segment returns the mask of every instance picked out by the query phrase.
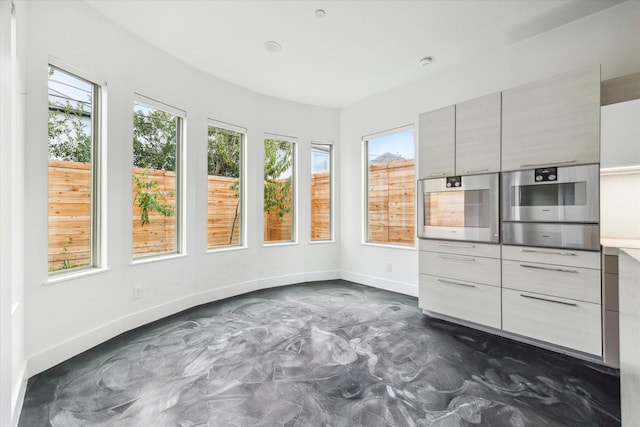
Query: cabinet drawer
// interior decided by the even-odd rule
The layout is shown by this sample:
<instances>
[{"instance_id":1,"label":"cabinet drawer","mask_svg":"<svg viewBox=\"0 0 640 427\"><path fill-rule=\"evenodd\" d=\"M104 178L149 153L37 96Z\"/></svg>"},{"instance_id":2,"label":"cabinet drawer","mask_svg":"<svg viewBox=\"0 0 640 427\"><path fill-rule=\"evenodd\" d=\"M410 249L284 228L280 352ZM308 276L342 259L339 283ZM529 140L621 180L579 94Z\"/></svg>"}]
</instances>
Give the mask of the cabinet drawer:
<instances>
[{"instance_id":1,"label":"cabinet drawer","mask_svg":"<svg viewBox=\"0 0 640 427\"><path fill-rule=\"evenodd\" d=\"M581 302L577 302L572 300L507 289L502 289L502 314L503 330L510 332L600 356L602 352L601 306L596 304Z\"/></svg>"},{"instance_id":2,"label":"cabinet drawer","mask_svg":"<svg viewBox=\"0 0 640 427\"><path fill-rule=\"evenodd\" d=\"M463 281L458 281L421 274L419 281L419 304L420 308L437 313L496 328L501 328L501 296L499 287L490 286Z\"/></svg>"},{"instance_id":3,"label":"cabinet drawer","mask_svg":"<svg viewBox=\"0 0 640 427\"><path fill-rule=\"evenodd\" d=\"M500 245L496 244L489 244L470 242L463 242L440 240L420 239L419 246L420 250L435 252L454 254L477 256L493 258L500 258Z\"/></svg>"},{"instance_id":4,"label":"cabinet drawer","mask_svg":"<svg viewBox=\"0 0 640 427\"><path fill-rule=\"evenodd\" d=\"M502 258L505 259L530 262L561 265L596 269L600 269L601 256L599 252L573 250L515 246L508 246L506 245L502 247Z\"/></svg>"},{"instance_id":5,"label":"cabinet drawer","mask_svg":"<svg viewBox=\"0 0 640 427\"><path fill-rule=\"evenodd\" d=\"M520 261L502 260L502 287L532 292L600 304L601 300L601 276L599 270L581 268L569 266L562 266L547 264L540 264Z\"/></svg>"},{"instance_id":6,"label":"cabinet drawer","mask_svg":"<svg viewBox=\"0 0 640 427\"><path fill-rule=\"evenodd\" d=\"M420 251L420 273L449 278L469 281L496 286L500 286L500 259L472 256L451 254Z\"/></svg>"}]
</instances>

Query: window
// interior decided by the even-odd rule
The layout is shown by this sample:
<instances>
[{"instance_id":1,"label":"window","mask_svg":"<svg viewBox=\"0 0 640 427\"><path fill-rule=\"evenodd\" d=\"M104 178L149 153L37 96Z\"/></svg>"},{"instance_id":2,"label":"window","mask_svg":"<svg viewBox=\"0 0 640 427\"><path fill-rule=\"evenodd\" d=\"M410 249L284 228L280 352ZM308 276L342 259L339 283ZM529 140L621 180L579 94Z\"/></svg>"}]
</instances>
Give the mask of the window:
<instances>
[{"instance_id":1,"label":"window","mask_svg":"<svg viewBox=\"0 0 640 427\"><path fill-rule=\"evenodd\" d=\"M415 243L414 230L414 135L412 127L377 134L364 138L366 155L366 241L372 243L411 245Z\"/></svg>"},{"instance_id":2,"label":"window","mask_svg":"<svg viewBox=\"0 0 640 427\"><path fill-rule=\"evenodd\" d=\"M324 241L332 239L332 145L324 143L311 143L311 150L311 241Z\"/></svg>"},{"instance_id":3,"label":"window","mask_svg":"<svg viewBox=\"0 0 640 427\"><path fill-rule=\"evenodd\" d=\"M99 266L98 248L99 228L98 208L99 200L99 178L98 168L100 115L98 109L101 86L57 67L50 65L48 69L48 267L50 274Z\"/></svg>"},{"instance_id":4,"label":"window","mask_svg":"<svg viewBox=\"0 0 640 427\"><path fill-rule=\"evenodd\" d=\"M208 248L215 248L239 246L243 244L243 157L245 130L231 125L210 120L208 127L208 155L207 159L208 177L208 205L207 216L208 220L207 243Z\"/></svg>"},{"instance_id":5,"label":"window","mask_svg":"<svg viewBox=\"0 0 640 427\"><path fill-rule=\"evenodd\" d=\"M187 114L182 111L136 94L134 105L133 129L133 258L176 253L181 252L181 193L180 189L181 179L181 155L183 121Z\"/></svg>"},{"instance_id":6,"label":"window","mask_svg":"<svg viewBox=\"0 0 640 427\"><path fill-rule=\"evenodd\" d=\"M264 243L295 242L295 229L294 225L295 213L295 149L296 139L292 138L274 135L266 135L264 141Z\"/></svg>"}]
</instances>

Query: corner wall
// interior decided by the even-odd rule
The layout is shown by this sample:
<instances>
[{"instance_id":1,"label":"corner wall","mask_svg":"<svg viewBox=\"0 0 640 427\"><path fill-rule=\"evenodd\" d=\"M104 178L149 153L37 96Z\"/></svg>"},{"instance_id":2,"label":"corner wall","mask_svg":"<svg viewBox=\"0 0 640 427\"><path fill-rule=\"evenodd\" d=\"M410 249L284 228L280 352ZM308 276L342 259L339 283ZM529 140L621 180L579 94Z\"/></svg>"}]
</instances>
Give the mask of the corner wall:
<instances>
[{"instance_id":1,"label":"corner wall","mask_svg":"<svg viewBox=\"0 0 640 427\"><path fill-rule=\"evenodd\" d=\"M72 1L20 2L27 10L28 45L26 151L27 164L24 170L26 189L26 251L28 262L25 273L26 297L25 345L31 376L122 332L195 305L262 288L313 280L338 278L340 274L339 243L310 244L310 140L339 143L339 110L291 103L254 93L191 68L116 26L83 2ZM50 56L107 82L107 184L106 189L107 271L47 284L47 66ZM153 98L187 112L186 127L186 256L154 262L132 264L131 236L132 116L134 92ZM247 249L206 253L207 201L207 118L247 127ZM262 186L263 136L267 132L298 137L297 244L265 247L262 242ZM144 298L133 301L133 286L144 287Z\"/></svg>"},{"instance_id":2,"label":"corner wall","mask_svg":"<svg viewBox=\"0 0 640 427\"><path fill-rule=\"evenodd\" d=\"M418 255L416 249L387 248L362 244L363 184L362 136L410 124L417 124L417 116L422 113L594 64L602 64L602 80L633 73L640 70L640 51L637 44L640 39L640 2L627 1L598 13L492 52L479 52L477 57L446 69L438 67L438 53L433 53L435 61L425 71L425 77L341 110L340 144L341 172L341 221L342 231L341 250L343 278L417 296L418 270ZM384 270L385 263L393 263L392 273Z\"/></svg>"}]
</instances>

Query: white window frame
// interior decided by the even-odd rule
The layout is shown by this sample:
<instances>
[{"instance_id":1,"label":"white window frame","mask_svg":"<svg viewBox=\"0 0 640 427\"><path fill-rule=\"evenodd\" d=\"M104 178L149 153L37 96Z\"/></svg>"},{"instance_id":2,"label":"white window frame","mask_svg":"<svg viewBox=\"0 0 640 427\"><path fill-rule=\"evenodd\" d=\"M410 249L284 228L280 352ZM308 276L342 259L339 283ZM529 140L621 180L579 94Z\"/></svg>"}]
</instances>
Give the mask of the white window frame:
<instances>
[{"instance_id":1,"label":"white window frame","mask_svg":"<svg viewBox=\"0 0 640 427\"><path fill-rule=\"evenodd\" d=\"M414 124L409 124L379 132L368 134L361 138L362 144L362 156L361 163L362 167L361 182L363 183L362 190L361 206L362 212L361 217L363 220L361 234L362 235L361 244L367 246L372 246L399 249L412 250L416 250L416 237L414 232L414 239L412 244L387 243L379 242L372 242L368 240L369 233L368 186L368 161L369 163L368 142L372 139L374 139L411 130L413 131L414 159L414 180L415 182L417 159L415 147L416 147L416 133ZM414 201L414 216L415 214L415 199ZM415 217L414 219L414 228L415 226Z\"/></svg>"},{"instance_id":2,"label":"white window frame","mask_svg":"<svg viewBox=\"0 0 640 427\"><path fill-rule=\"evenodd\" d=\"M106 271L107 265L106 237L107 233L106 219L107 211L106 207L107 181L106 169L107 149L106 145L107 137L107 83L105 79L94 75L67 63L53 56L48 57L48 66L85 81L92 85L92 110L91 114L92 130L91 173L91 213L90 226L91 230L90 245L90 264L86 266L64 270L49 272L46 284L56 283L68 279ZM49 235L47 225L47 241Z\"/></svg>"},{"instance_id":3,"label":"white window frame","mask_svg":"<svg viewBox=\"0 0 640 427\"><path fill-rule=\"evenodd\" d=\"M247 225L246 198L247 169L246 164L247 128L224 122L211 119L207 119L207 132L209 126L217 127L242 134L240 152L240 180L239 184L240 188L240 210L241 214L240 223L241 227L240 234L240 243L236 245L232 245L215 247L209 247L207 239L205 239L206 252L211 253L244 249L248 248L246 238L247 234L246 229ZM206 231L208 235L208 220L207 222Z\"/></svg>"},{"instance_id":4,"label":"white window frame","mask_svg":"<svg viewBox=\"0 0 640 427\"><path fill-rule=\"evenodd\" d=\"M322 145L329 146L329 174L330 184L329 182L330 190L330 228L329 233L330 235L328 239L316 239L316 240L309 238L309 243L312 244L335 243L334 227L335 219L335 207L334 203L335 195L335 183L334 174L335 170L334 163L334 157L335 147L333 142L329 142L312 140L310 146L311 162L313 161L312 157L313 147L315 145ZM311 205L312 201L310 196L310 233L311 231L312 224L311 211ZM313 164L311 164L310 171L310 180L313 174Z\"/></svg>"},{"instance_id":5,"label":"white window frame","mask_svg":"<svg viewBox=\"0 0 640 427\"><path fill-rule=\"evenodd\" d=\"M269 133L264 133L262 146L263 156L264 156L264 140L271 139L288 142L292 144L293 148L292 153L293 157L292 168L292 183L293 187L292 196L292 240L288 241L282 241L270 242L264 241L264 229L262 234L263 246L268 247L294 245L298 245L298 196L297 198L298 188L297 166L298 160L298 138L279 134ZM264 209L264 194L261 203ZM261 178L261 182L263 182L264 174L264 169ZM262 191L264 192L264 184L262 186ZM264 168L264 157L262 164Z\"/></svg>"},{"instance_id":6,"label":"white window frame","mask_svg":"<svg viewBox=\"0 0 640 427\"><path fill-rule=\"evenodd\" d=\"M133 230L129 233L131 237L131 242L130 246L131 252L131 265L140 264L186 256L186 237L184 232L186 229L186 219L187 215L185 202L186 186L186 144L187 112L165 103L138 93L134 93L133 104L134 111L137 104L164 111L178 117L176 132L176 169L175 173L176 179L175 211L176 217L176 251L162 254L154 254L146 256L133 257ZM131 176L133 174L134 165L131 160L130 169ZM133 197L130 204L131 212L133 212ZM131 142L133 143L133 134ZM132 213L129 217L133 217Z\"/></svg>"}]
</instances>

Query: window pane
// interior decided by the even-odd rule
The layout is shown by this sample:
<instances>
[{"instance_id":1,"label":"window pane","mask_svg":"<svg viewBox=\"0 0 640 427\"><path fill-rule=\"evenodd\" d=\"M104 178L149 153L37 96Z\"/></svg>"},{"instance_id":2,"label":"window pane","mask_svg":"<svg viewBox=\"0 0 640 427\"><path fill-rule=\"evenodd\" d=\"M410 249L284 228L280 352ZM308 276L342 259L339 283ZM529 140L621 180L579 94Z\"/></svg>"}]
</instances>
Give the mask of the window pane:
<instances>
[{"instance_id":1,"label":"window pane","mask_svg":"<svg viewBox=\"0 0 640 427\"><path fill-rule=\"evenodd\" d=\"M293 219L294 215L293 209L294 205L294 183L293 178L294 170L294 143L289 141L268 138L264 139L264 242L285 242L294 241Z\"/></svg>"},{"instance_id":2,"label":"window pane","mask_svg":"<svg viewBox=\"0 0 640 427\"><path fill-rule=\"evenodd\" d=\"M177 183L177 164L179 137L181 125L180 118L163 110L140 103L134 103L133 132L133 258L146 256L178 252Z\"/></svg>"},{"instance_id":3,"label":"window pane","mask_svg":"<svg viewBox=\"0 0 640 427\"><path fill-rule=\"evenodd\" d=\"M311 169L312 173L311 180L311 241L331 240L332 236L331 211L331 176L332 146L328 144L311 143Z\"/></svg>"},{"instance_id":4,"label":"window pane","mask_svg":"<svg viewBox=\"0 0 640 427\"><path fill-rule=\"evenodd\" d=\"M414 146L413 129L366 140L367 162L367 242L414 245L414 230Z\"/></svg>"},{"instance_id":5,"label":"window pane","mask_svg":"<svg viewBox=\"0 0 640 427\"><path fill-rule=\"evenodd\" d=\"M242 133L209 125L208 130L208 231L207 243L209 248L232 246L242 245L242 182L242 153L244 136Z\"/></svg>"},{"instance_id":6,"label":"window pane","mask_svg":"<svg viewBox=\"0 0 640 427\"><path fill-rule=\"evenodd\" d=\"M97 90L94 84L56 68L49 66L48 91L48 150L49 154L48 169L48 266L49 272L54 272L96 265L94 246L95 237L93 211L95 189L93 177L94 129L94 94Z\"/></svg>"}]
</instances>

